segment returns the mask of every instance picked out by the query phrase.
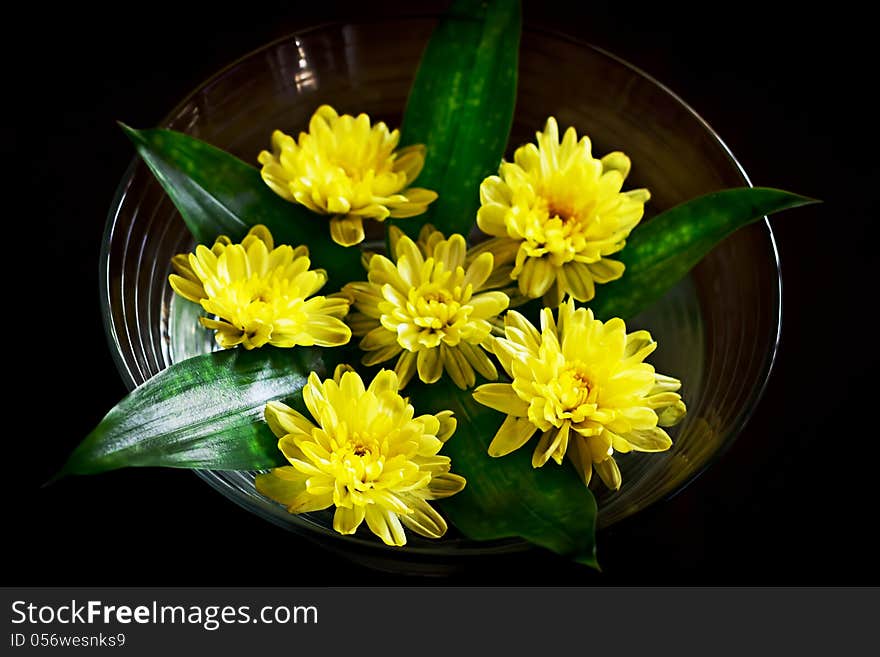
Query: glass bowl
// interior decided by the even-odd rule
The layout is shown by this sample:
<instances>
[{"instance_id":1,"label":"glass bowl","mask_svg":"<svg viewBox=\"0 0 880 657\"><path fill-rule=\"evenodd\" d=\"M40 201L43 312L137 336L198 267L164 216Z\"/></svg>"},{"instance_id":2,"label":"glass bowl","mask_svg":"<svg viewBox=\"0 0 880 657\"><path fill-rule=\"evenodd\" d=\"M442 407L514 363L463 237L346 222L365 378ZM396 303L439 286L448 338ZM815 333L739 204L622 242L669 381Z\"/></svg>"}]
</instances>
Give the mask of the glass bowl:
<instances>
[{"instance_id":1,"label":"glass bowl","mask_svg":"<svg viewBox=\"0 0 880 657\"><path fill-rule=\"evenodd\" d=\"M658 370L681 379L689 412L684 422L672 432L674 447L664 454L627 454L618 459L625 484L616 494L598 485L599 527L607 527L680 490L729 447L747 421L762 392L772 366L780 330L781 288L777 254L770 226L765 220L739 231L711 252L682 282L650 309L627 322L630 328L649 328L661 346L651 359ZM202 84L169 114L162 126L191 134L253 163L275 127L296 135L319 104L329 103L341 112L364 113L398 127L413 75L436 20L420 18L323 25L275 41L244 57ZM561 35L525 27L522 37L518 97L509 151L530 140L549 115L591 137L596 155L623 149L634 163L626 188L648 187L652 194L645 218L709 191L751 184L741 166L715 132L677 96L642 72L614 56ZM124 383L132 389L173 362L214 349L210 333L194 323L198 308L174 297L167 281L172 255L193 249L193 240L169 199L143 163L136 158L125 173L110 209L101 257L101 292L108 339ZM489 555L526 549L521 540L475 542L451 532L440 541L412 538L405 550L386 547L370 535L343 537L332 531L328 513L293 515L255 491L253 473L200 471L196 474L224 495L259 516L353 558L375 566L417 572L470 555Z\"/></svg>"}]
</instances>

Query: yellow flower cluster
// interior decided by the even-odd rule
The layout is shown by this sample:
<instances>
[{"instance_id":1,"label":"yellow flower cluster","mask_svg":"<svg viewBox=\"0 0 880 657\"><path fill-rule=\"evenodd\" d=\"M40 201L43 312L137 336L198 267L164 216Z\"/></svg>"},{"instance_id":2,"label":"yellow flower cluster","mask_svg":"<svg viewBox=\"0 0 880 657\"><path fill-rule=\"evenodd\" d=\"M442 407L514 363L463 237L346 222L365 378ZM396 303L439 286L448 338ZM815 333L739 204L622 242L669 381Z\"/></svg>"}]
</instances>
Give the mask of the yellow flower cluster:
<instances>
[{"instance_id":1,"label":"yellow flower cluster","mask_svg":"<svg viewBox=\"0 0 880 657\"><path fill-rule=\"evenodd\" d=\"M332 239L340 245L349 246L360 243L364 238L363 219L371 219L382 222L389 217L401 218L422 214L437 197L435 192L425 189L409 187L419 174L424 164L425 150L424 145L414 145L395 151L400 137L398 129L390 132L383 122L372 125L367 114L341 116L329 105L321 105L311 118L308 133L300 133L298 141L277 129L272 136L272 152L262 151L259 155L263 179L269 187L284 199L301 204L315 212L331 216L330 229Z\"/></svg>"},{"instance_id":2,"label":"yellow flower cluster","mask_svg":"<svg viewBox=\"0 0 880 657\"><path fill-rule=\"evenodd\" d=\"M466 485L463 478L450 472L450 459L437 453L454 431L457 424L449 411L431 415L414 416L414 409L399 393L398 377L393 371L381 370L367 388L358 374L345 366L339 366L331 380L321 381L313 372L303 390L303 400L314 421L278 401L268 404L265 410L266 420L279 439L279 448L291 464L257 476L256 487L262 494L285 505L290 513L302 513L335 507L333 528L343 534L353 534L363 522L388 545L403 546L406 542L404 527L428 538L439 538L447 531L446 521L427 502L456 494Z\"/></svg>"},{"instance_id":3,"label":"yellow flower cluster","mask_svg":"<svg viewBox=\"0 0 880 657\"><path fill-rule=\"evenodd\" d=\"M200 305L215 318L200 317L201 325L214 330L217 343L225 349L241 344L246 350L269 344L281 347L301 345L336 346L347 344L352 334L342 319L347 313L349 305L347 299L313 296L326 282L326 272L321 269L311 270L307 247L274 246L272 235L264 225L253 227L240 244L233 244L227 236L220 236L211 249L199 244L194 253L177 255L171 260L175 273L169 277L171 286L178 295Z\"/></svg>"},{"instance_id":4,"label":"yellow flower cluster","mask_svg":"<svg viewBox=\"0 0 880 657\"><path fill-rule=\"evenodd\" d=\"M550 309L542 309L540 332L518 312L510 310L505 317L505 337L495 339L495 353L513 382L486 384L477 388L473 396L478 402L508 415L488 448L491 456L503 456L523 446L537 432L541 433L532 458L533 467L541 467L551 458L559 464L567 453L585 483L589 484L594 469L609 488L618 489L622 478L613 454L633 451L654 452L667 450L673 443L662 427L673 426L683 418L687 409L676 391L682 386L678 380L658 373L643 360L658 346L646 330L627 333L623 320L615 318L605 323L594 318L590 310L575 307L573 299L559 307L557 324Z\"/></svg>"},{"instance_id":5,"label":"yellow flower cluster","mask_svg":"<svg viewBox=\"0 0 880 657\"><path fill-rule=\"evenodd\" d=\"M257 225L239 245L221 235L211 249L200 245L193 254L175 256L171 285L178 294L199 304L214 317L201 319L222 346L339 346L358 335L366 367L395 360L394 371L381 370L368 386L349 366L339 366L332 379L322 381L312 372L302 396L311 418L277 401L266 405L265 417L290 465L256 476L257 489L295 514L334 508L334 530L352 535L364 523L388 545L405 545L404 528L435 539L447 531L445 520L427 502L460 492L465 479L450 472L450 459L438 453L457 425L450 411L418 416L400 392L416 373L423 382L435 383L445 372L460 389L474 386L477 373L493 382L499 375L489 355L494 353L512 382L480 385L472 395L480 403L507 415L488 448L494 458L511 453L540 433L532 458L534 468L568 456L587 485L594 471L613 490L622 484L614 453L664 451L672 445L664 428L679 422L686 413L678 380L657 373L645 360L657 347L647 330L628 333L621 318L603 322L573 302L593 299L596 285L621 277L625 265L611 258L641 219L650 193L644 189L621 192L631 161L620 151L594 159L589 139L568 128L562 138L552 116L534 144L527 144L481 184L477 224L490 238L469 251L463 235L446 236L426 224L415 242L393 226L389 228L390 255L364 254L368 280L348 283L335 297L312 296L327 282L324 270L311 270L306 247L275 246L267 228ZM410 187L424 165L425 148L418 145L396 150L400 134L365 116L341 115L327 105L319 107L298 140L276 130L272 137L273 152L260 152L263 179L279 196L330 217L331 239L347 247L364 241L363 220L420 215L437 196L433 191ZM557 322L550 307L542 309L540 331L509 305L539 296L559 313Z\"/></svg>"},{"instance_id":6,"label":"yellow flower cluster","mask_svg":"<svg viewBox=\"0 0 880 657\"><path fill-rule=\"evenodd\" d=\"M481 207L476 218L479 229L493 237L482 247L496 253L496 267L504 267L510 279L516 280L521 294L534 298L543 296L547 306L557 307L567 293L581 302L594 298L596 283L606 283L621 277L625 265L607 257L622 249L630 232L641 220L649 193L645 188L620 192L630 168L630 159L621 152L613 152L600 159L592 157L590 139L585 136L578 140L574 128L568 128L560 142L556 119L550 117L542 134L537 132L537 144L528 144L516 149L513 162L502 162L498 175L485 178L480 189Z\"/></svg>"},{"instance_id":7,"label":"yellow flower cluster","mask_svg":"<svg viewBox=\"0 0 880 657\"><path fill-rule=\"evenodd\" d=\"M429 225L424 227L417 244L395 227L390 228L391 243L396 263L381 255L372 255L368 261L368 281L350 283L344 288L357 310L348 319L354 335L361 336L360 347L366 352L361 362L369 366L397 358L395 369L403 388L415 373L426 383L435 383L446 371L457 386L463 389L475 384L475 371L490 380L498 378L496 368L482 349L489 347L492 319L508 307L508 296L500 291L481 291L493 270L494 256L486 251L469 262L465 239L456 233L448 239Z\"/></svg>"}]
</instances>

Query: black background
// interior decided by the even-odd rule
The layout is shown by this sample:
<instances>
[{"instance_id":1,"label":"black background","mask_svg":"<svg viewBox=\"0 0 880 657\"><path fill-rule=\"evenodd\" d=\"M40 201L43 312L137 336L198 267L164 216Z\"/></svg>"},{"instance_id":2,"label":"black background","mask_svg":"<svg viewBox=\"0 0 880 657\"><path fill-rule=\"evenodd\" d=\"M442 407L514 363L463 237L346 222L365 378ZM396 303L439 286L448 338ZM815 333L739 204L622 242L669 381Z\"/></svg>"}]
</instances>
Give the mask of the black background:
<instances>
[{"instance_id":1,"label":"black background","mask_svg":"<svg viewBox=\"0 0 880 657\"><path fill-rule=\"evenodd\" d=\"M620 55L663 82L695 108L726 141L756 184L781 187L825 200L824 204L786 213L773 220L785 281L783 335L775 370L757 412L730 452L684 492L599 535L599 556L605 571L600 575L541 552L485 562L437 583L478 584L877 584L876 444L878 439L876 294L877 124L874 41L867 18L842 2L823 13L765 3L704 3L700 9L664 3L585 4L575 10L557 2L525 2L526 20L555 27ZM121 3L111 10L46 9L42 16L8 16L5 41L4 164L5 277L4 478L4 585L247 585L420 584L426 581L372 571L338 558L235 507L186 471L124 471L38 488L124 392L105 341L97 292L98 255L106 210L133 151L113 121L144 127L155 125L190 90L225 64L272 39L314 23L342 18L431 11L445 3L264 2L217 4Z\"/></svg>"}]
</instances>

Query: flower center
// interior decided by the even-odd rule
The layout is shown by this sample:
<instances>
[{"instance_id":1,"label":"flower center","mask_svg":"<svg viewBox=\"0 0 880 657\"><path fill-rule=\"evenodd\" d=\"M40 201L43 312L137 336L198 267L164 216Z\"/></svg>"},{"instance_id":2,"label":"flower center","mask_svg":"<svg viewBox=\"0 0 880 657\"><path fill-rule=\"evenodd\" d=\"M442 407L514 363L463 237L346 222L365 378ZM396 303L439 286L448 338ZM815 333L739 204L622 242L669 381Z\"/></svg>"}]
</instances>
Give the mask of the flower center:
<instances>
[{"instance_id":1,"label":"flower center","mask_svg":"<svg viewBox=\"0 0 880 657\"><path fill-rule=\"evenodd\" d=\"M446 327L454 323L459 319L459 315L463 309L461 305L449 291L433 284L427 284L411 291L409 297L408 309L415 325L421 328L438 330Z\"/></svg>"},{"instance_id":2,"label":"flower center","mask_svg":"<svg viewBox=\"0 0 880 657\"><path fill-rule=\"evenodd\" d=\"M577 222L578 218L575 210L571 202L559 201L550 198L547 203L548 207L548 219L558 218L562 223L564 227L573 222Z\"/></svg>"},{"instance_id":3,"label":"flower center","mask_svg":"<svg viewBox=\"0 0 880 657\"><path fill-rule=\"evenodd\" d=\"M464 283L465 273L462 267L458 266L452 271L447 271L442 263L435 263L431 257L424 262L420 276L422 280L414 287L410 287L405 297L389 285L383 286L384 301L378 303L381 324L390 331L396 331L398 345L411 352L437 348L442 343L452 348L471 335L474 329L469 323L475 308L471 303L473 285Z\"/></svg>"},{"instance_id":4,"label":"flower center","mask_svg":"<svg viewBox=\"0 0 880 657\"><path fill-rule=\"evenodd\" d=\"M531 216L532 220L524 247L527 256L536 258L549 257L553 266L560 266L572 260L583 249L586 238L584 234L590 219L590 211L576 203L575 199L552 194L547 194L540 199Z\"/></svg>"},{"instance_id":5,"label":"flower center","mask_svg":"<svg viewBox=\"0 0 880 657\"><path fill-rule=\"evenodd\" d=\"M596 403L598 395L598 391L591 381L590 377L583 363L577 361L572 363L561 372L554 386L557 397L563 409L567 411L574 410L585 404Z\"/></svg>"},{"instance_id":6,"label":"flower center","mask_svg":"<svg viewBox=\"0 0 880 657\"><path fill-rule=\"evenodd\" d=\"M429 302L433 302L445 304L451 303L453 301L453 297L446 291L442 289L436 289L432 290L428 290L422 293L422 298Z\"/></svg>"},{"instance_id":7,"label":"flower center","mask_svg":"<svg viewBox=\"0 0 880 657\"><path fill-rule=\"evenodd\" d=\"M378 448L376 441L371 439L368 435L363 435L358 431L353 431L348 438L347 450L352 454L359 457L370 455Z\"/></svg>"},{"instance_id":8,"label":"flower center","mask_svg":"<svg viewBox=\"0 0 880 657\"><path fill-rule=\"evenodd\" d=\"M376 144L353 144L347 143L341 148L329 154L328 163L342 170L346 176L356 183L371 181L386 174L391 170L393 161L390 157L391 152Z\"/></svg>"}]
</instances>

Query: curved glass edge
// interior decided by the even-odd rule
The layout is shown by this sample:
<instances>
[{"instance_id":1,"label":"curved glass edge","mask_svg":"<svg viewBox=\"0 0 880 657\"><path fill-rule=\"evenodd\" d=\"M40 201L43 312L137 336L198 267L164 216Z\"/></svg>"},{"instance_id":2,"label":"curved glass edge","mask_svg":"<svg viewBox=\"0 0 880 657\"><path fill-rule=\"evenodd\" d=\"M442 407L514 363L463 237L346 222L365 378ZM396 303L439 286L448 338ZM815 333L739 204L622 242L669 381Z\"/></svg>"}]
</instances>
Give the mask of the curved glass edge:
<instances>
[{"instance_id":1,"label":"curved glass edge","mask_svg":"<svg viewBox=\"0 0 880 657\"><path fill-rule=\"evenodd\" d=\"M290 524L287 518L265 514L261 508L252 502L254 498L243 496L235 489L230 487L226 481L220 478L212 470L193 470L197 476L238 506L282 528L310 540L315 540L319 536L310 536L311 532L340 545L355 545L373 551L377 554L387 554L398 549L358 535L341 535L327 527L313 524L299 526ZM532 544L517 538L478 541L463 538L458 545L451 542L445 542L436 546L406 545L406 553L415 556L442 558L456 555L465 556L487 556L522 552L534 548Z\"/></svg>"},{"instance_id":2,"label":"curved glass edge","mask_svg":"<svg viewBox=\"0 0 880 657\"><path fill-rule=\"evenodd\" d=\"M732 419L729 433L732 437L713 453L711 457L673 490L646 505L642 510L648 508L662 501L669 501L687 488L731 448L748 423L767 387L774 367L781 338L782 324L782 278L780 257L775 237L768 217L764 215L762 222L767 232L771 254L775 265L777 285L774 290L774 300L776 308L776 330L772 340L772 348L765 357L762 369L759 375L760 383L746 400L740 412ZM637 66L602 48L552 29L539 28L534 30L593 50L621 64L655 85L670 96L695 118L720 146L730 162L736 167L748 187L755 187L745 169L725 142L709 123L677 93Z\"/></svg>"},{"instance_id":3,"label":"curved glass edge","mask_svg":"<svg viewBox=\"0 0 880 657\"><path fill-rule=\"evenodd\" d=\"M137 381L123 359L121 346L117 329L110 306L110 246L119 210L125 197L138 162L137 155L130 162L115 193L109 209L102 237L102 242L99 257L99 293L104 331L111 348L111 355L126 388L131 391L139 385Z\"/></svg>"}]
</instances>

